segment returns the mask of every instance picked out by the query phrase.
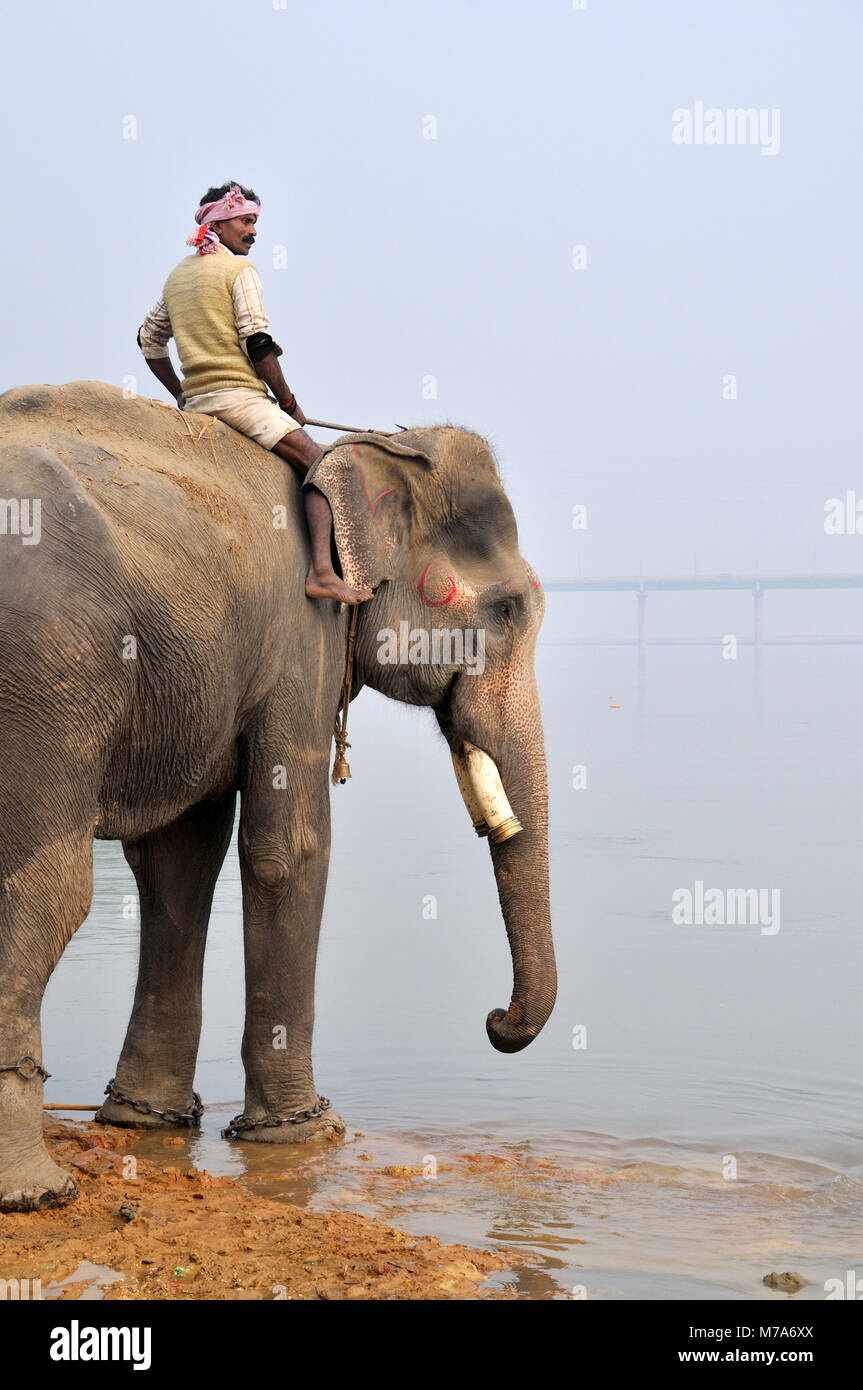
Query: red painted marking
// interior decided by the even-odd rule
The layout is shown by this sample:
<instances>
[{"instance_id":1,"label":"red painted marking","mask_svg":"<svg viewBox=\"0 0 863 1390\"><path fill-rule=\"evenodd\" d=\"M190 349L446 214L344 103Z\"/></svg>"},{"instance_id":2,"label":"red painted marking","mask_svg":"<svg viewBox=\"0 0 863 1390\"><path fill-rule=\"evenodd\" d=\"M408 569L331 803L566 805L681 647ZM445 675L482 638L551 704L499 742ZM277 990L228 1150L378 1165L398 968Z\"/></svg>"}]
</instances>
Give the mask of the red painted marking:
<instances>
[{"instance_id":1,"label":"red painted marking","mask_svg":"<svg viewBox=\"0 0 863 1390\"><path fill-rule=\"evenodd\" d=\"M417 586L422 601L425 606L434 607L443 606L447 604L452 600L456 593L457 586L452 576L447 575L450 585L450 591L446 597L439 601L429 601L424 595L424 584L429 570L434 562L432 558L427 564L421 576Z\"/></svg>"},{"instance_id":2,"label":"red painted marking","mask_svg":"<svg viewBox=\"0 0 863 1390\"><path fill-rule=\"evenodd\" d=\"M396 489L392 488L383 491L372 501L369 495L366 485L359 457L359 448L356 442L353 446L357 462L357 466L363 491L370 508L372 518L374 518L377 507L381 499L387 495L395 494Z\"/></svg>"}]
</instances>

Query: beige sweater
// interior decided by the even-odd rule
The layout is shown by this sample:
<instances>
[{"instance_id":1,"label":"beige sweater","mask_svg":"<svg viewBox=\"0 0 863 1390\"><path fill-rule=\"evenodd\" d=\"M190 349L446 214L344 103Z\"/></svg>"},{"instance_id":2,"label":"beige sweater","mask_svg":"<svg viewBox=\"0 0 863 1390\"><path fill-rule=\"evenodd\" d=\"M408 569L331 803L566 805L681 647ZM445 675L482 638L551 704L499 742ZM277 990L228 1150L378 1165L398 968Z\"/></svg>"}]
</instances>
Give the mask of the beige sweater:
<instances>
[{"instance_id":1,"label":"beige sweater","mask_svg":"<svg viewBox=\"0 0 863 1390\"><path fill-rule=\"evenodd\" d=\"M213 253L204 256L194 253L182 260L169 275L164 287L163 296L181 363L184 396L188 398L208 392L243 387L266 393L266 385L256 374L241 345L237 330L232 295L234 281L243 268L251 263L246 258L228 254Z\"/></svg>"}]
</instances>

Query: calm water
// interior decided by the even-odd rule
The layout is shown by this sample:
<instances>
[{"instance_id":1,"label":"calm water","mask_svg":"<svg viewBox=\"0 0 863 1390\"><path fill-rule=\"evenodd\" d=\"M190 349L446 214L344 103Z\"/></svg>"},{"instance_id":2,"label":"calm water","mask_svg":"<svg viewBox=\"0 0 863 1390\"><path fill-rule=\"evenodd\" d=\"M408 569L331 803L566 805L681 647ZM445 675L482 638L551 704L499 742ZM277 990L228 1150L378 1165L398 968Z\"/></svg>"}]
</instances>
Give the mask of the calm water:
<instances>
[{"instance_id":1,"label":"calm water","mask_svg":"<svg viewBox=\"0 0 863 1390\"><path fill-rule=\"evenodd\" d=\"M642 679L633 648L569 646L551 622L537 656L549 759L553 915L560 973L558 1008L540 1040L516 1058L494 1054L483 1032L487 1010L509 1002L510 966L486 845L474 838L432 718L364 693L352 712L352 783L334 791L333 857L318 967L317 1083L349 1125L348 1143L301 1153L224 1144L218 1126L241 1107L242 960L240 894L235 851L226 860L211 921L197 1087L212 1108L189 1156L212 1171L244 1172L293 1199L380 1213L411 1230L475 1244L510 1246L529 1262L506 1279L525 1297L564 1297L578 1284L592 1297L774 1297L759 1282L768 1271L794 1269L813 1282L798 1297L824 1297L823 1281L863 1267L863 1084L860 1073L861 968L859 714L863 684L863 647L770 647L756 677L751 648L725 662L718 647L651 647ZM43 1014L49 1101L96 1102L115 1067L133 995L138 925L123 916L124 896L135 890L118 845L97 845L94 908L54 973ZM698 881L706 887L780 890L781 927L673 925L671 894ZM431 1155L438 1167L435 1179L386 1178L384 1164L422 1165ZM427 894L437 898L437 919L422 916ZM587 788L572 788L577 765L586 767Z\"/></svg>"}]
</instances>

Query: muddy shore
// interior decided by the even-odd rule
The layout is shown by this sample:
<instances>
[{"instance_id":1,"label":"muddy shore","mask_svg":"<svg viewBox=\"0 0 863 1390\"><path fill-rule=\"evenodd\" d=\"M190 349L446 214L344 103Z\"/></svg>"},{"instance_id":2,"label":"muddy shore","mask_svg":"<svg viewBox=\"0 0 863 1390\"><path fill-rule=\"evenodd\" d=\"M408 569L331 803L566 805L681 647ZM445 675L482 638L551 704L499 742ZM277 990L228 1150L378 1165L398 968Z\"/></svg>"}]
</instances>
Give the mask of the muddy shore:
<instances>
[{"instance_id":1,"label":"muddy shore","mask_svg":"<svg viewBox=\"0 0 863 1390\"><path fill-rule=\"evenodd\" d=\"M0 1214L0 1278L36 1281L42 1298L126 1300L220 1300L333 1299L410 1300L471 1299L506 1296L483 1286L489 1273L512 1267L513 1257L412 1236L381 1222L344 1211L319 1212L256 1194L234 1177L215 1177L194 1167L182 1170L170 1163L172 1138L165 1137L165 1165L135 1154L138 1131L51 1119L45 1125L46 1142L55 1160L74 1173L81 1192L77 1202L41 1212Z\"/></svg>"}]
</instances>

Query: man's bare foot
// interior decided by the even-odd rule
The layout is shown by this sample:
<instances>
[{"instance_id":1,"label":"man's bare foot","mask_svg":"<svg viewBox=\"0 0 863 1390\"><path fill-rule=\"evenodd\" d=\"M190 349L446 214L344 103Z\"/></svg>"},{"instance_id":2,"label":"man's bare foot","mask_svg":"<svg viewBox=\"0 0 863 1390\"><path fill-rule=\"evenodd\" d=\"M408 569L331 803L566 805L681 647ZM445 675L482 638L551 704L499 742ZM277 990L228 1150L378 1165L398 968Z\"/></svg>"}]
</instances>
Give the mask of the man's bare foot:
<instances>
[{"instance_id":1,"label":"man's bare foot","mask_svg":"<svg viewBox=\"0 0 863 1390\"><path fill-rule=\"evenodd\" d=\"M363 589L354 589L338 577L335 572L321 573L310 568L305 583L305 593L310 598L329 598L355 606L374 597L371 591Z\"/></svg>"}]
</instances>

